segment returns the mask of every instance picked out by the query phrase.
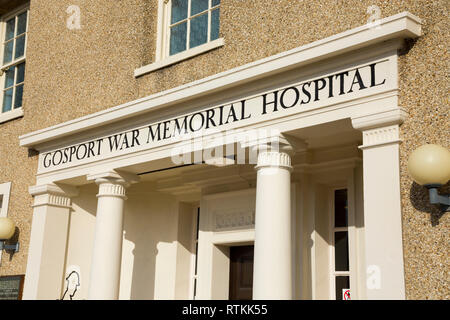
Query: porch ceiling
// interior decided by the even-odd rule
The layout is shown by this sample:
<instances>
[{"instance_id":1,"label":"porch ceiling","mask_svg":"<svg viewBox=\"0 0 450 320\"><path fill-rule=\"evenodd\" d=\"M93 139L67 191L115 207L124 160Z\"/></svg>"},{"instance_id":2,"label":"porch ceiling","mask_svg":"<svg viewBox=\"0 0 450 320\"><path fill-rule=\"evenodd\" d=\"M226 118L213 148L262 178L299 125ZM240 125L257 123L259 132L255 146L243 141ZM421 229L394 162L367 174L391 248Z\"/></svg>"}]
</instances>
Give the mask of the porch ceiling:
<instances>
[{"instance_id":1,"label":"porch ceiling","mask_svg":"<svg viewBox=\"0 0 450 320\"><path fill-rule=\"evenodd\" d=\"M351 144L361 144L362 140L362 132L354 129L349 118L336 121L330 122L319 125L307 127L288 132L287 134L303 141L308 145L308 149L312 149L332 147Z\"/></svg>"}]
</instances>

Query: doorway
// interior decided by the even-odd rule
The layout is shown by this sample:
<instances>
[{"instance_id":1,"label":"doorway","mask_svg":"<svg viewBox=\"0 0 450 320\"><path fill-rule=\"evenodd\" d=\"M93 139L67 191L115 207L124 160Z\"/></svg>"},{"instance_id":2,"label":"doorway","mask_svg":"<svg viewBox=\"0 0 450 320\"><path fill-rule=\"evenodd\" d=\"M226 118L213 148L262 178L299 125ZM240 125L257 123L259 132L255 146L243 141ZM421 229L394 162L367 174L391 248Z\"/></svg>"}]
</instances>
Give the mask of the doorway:
<instances>
[{"instance_id":1,"label":"doorway","mask_svg":"<svg viewBox=\"0 0 450 320\"><path fill-rule=\"evenodd\" d=\"M252 300L253 276L254 245L249 246L238 246L230 247L230 267L229 300Z\"/></svg>"}]
</instances>

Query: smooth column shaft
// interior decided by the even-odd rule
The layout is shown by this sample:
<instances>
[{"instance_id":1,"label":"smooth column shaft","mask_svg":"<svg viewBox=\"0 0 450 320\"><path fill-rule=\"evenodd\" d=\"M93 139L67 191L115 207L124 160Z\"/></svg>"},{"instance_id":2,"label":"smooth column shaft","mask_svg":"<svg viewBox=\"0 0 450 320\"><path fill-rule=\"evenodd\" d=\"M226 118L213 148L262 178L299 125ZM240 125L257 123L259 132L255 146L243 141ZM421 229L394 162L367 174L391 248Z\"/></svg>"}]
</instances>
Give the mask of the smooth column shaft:
<instances>
[{"instance_id":1,"label":"smooth column shaft","mask_svg":"<svg viewBox=\"0 0 450 320\"><path fill-rule=\"evenodd\" d=\"M253 293L253 299L292 299L292 272L291 227L290 160L287 154L275 152L267 152L258 157L257 187L256 198L255 238Z\"/></svg>"},{"instance_id":2,"label":"smooth column shaft","mask_svg":"<svg viewBox=\"0 0 450 320\"><path fill-rule=\"evenodd\" d=\"M100 184L100 191L98 196L98 200L94 244L90 278L89 295L89 299L96 300L107 300L118 299L119 295L123 231L123 210L125 198L124 193L124 187L119 184Z\"/></svg>"}]
</instances>

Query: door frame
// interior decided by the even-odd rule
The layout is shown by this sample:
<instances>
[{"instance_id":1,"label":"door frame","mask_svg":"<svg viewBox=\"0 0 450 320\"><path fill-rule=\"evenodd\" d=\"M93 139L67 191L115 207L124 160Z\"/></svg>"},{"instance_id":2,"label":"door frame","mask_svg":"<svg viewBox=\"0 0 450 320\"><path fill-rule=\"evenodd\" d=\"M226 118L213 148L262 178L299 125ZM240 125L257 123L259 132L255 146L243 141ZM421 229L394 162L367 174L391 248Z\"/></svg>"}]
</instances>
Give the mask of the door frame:
<instances>
[{"instance_id":1,"label":"door frame","mask_svg":"<svg viewBox=\"0 0 450 320\"><path fill-rule=\"evenodd\" d=\"M230 246L247 245L254 245L254 216L256 200L256 189L246 189L236 191L206 195L202 197L200 205L200 212L198 250L197 294L195 299L203 299L208 300L213 299L228 300L229 292Z\"/></svg>"}]
</instances>

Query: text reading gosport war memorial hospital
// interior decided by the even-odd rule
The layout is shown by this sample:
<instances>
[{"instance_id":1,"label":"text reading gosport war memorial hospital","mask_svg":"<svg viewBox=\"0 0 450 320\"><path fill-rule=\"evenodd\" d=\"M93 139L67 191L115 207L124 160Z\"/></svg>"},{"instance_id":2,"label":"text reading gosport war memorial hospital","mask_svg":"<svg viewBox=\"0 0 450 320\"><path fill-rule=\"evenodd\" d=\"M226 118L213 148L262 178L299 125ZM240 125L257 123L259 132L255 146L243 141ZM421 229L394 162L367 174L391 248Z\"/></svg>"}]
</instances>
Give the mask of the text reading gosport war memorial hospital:
<instances>
[{"instance_id":1,"label":"text reading gosport war memorial hospital","mask_svg":"<svg viewBox=\"0 0 450 320\"><path fill-rule=\"evenodd\" d=\"M387 81L384 77L377 75L377 62L367 65L314 79L249 98L222 105L215 106L196 112L183 115L114 134L45 153L41 158L43 168L50 169L66 166L72 163L80 163L84 160L94 160L100 157L109 157L125 153L130 149L147 148L155 146L171 139L201 131L205 133L212 129L224 129L227 125L239 123L257 116L261 118L276 113L280 113L284 111L304 108L311 104L325 100L348 95L367 89L384 85Z\"/></svg>"}]
</instances>

